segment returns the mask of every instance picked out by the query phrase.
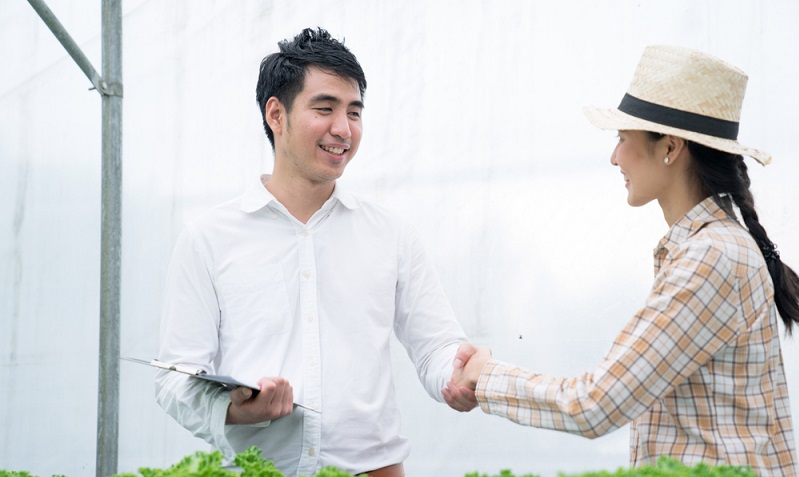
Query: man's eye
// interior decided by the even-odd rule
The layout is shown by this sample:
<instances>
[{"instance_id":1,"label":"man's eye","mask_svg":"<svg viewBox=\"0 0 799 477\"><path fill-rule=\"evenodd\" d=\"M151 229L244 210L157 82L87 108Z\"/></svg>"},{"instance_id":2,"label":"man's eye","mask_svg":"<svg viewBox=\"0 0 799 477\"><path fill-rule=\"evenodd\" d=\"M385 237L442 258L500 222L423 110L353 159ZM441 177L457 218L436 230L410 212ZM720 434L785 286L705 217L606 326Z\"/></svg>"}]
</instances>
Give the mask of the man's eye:
<instances>
[{"instance_id":1,"label":"man's eye","mask_svg":"<svg viewBox=\"0 0 799 477\"><path fill-rule=\"evenodd\" d=\"M361 113L356 111L348 113L351 114L349 115L355 118L359 118L361 117Z\"/></svg>"},{"instance_id":2,"label":"man's eye","mask_svg":"<svg viewBox=\"0 0 799 477\"><path fill-rule=\"evenodd\" d=\"M322 112L332 112L332 108L315 108L315 110Z\"/></svg>"}]
</instances>

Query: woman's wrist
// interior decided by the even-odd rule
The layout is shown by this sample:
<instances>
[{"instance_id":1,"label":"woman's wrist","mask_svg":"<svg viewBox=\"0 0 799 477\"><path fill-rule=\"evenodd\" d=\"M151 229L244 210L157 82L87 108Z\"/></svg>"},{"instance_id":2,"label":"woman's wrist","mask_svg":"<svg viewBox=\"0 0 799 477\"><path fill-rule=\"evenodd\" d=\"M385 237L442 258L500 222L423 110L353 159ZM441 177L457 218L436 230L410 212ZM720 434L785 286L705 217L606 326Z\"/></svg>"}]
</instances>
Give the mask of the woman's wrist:
<instances>
[{"instance_id":1,"label":"woman's wrist","mask_svg":"<svg viewBox=\"0 0 799 477\"><path fill-rule=\"evenodd\" d=\"M486 364L491 358L491 351L487 348L480 348L466 363L464 369L464 374L468 383L468 387L474 390L482 372Z\"/></svg>"}]
</instances>

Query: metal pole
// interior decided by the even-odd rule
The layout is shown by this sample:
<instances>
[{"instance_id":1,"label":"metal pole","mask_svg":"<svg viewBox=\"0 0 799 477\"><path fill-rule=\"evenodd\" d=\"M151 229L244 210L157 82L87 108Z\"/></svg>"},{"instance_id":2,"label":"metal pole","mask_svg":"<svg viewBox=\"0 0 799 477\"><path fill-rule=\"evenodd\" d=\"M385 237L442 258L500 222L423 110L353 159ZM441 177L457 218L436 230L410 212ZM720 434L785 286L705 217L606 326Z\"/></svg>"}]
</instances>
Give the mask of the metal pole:
<instances>
[{"instance_id":1,"label":"metal pole","mask_svg":"<svg viewBox=\"0 0 799 477\"><path fill-rule=\"evenodd\" d=\"M119 367L120 345L120 294L122 158L122 96L114 94L102 94L102 178L101 285L101 304L97 444L96 477L106 477L117 473L120 373ZM102 0L102 49L103 79L107 85L122 85L122 27L121 0Z\"/></svg>"},{"instance_id":2,"label":"metal pole","mask_svg":"<svg viewBox=\"0 0 799 477\"><path fill-rule=\"evenodd\" d=\"M28 0L30 4L73 59L89 79L97 90L102 92L101 84L102 80L92 64L43 0Z\"/></svg>"},{"instance_id":3,"label":"metal pole","mask_svg":"<svg viewBox=\"0 0 799 477\"><path fill-rule=\"evenodd\" d=\"M120 326L121 212L121 172L122 154L121 143L122 121L122 27L121 0L102 0L102 48L103 78L99 75L85 55L43 0L27 0L51 31L90 80L102 97L102 157L101 268L100 329L96 472L97 477L106 477L117 473L118 453Z\"/></svg>"}]
</instances>

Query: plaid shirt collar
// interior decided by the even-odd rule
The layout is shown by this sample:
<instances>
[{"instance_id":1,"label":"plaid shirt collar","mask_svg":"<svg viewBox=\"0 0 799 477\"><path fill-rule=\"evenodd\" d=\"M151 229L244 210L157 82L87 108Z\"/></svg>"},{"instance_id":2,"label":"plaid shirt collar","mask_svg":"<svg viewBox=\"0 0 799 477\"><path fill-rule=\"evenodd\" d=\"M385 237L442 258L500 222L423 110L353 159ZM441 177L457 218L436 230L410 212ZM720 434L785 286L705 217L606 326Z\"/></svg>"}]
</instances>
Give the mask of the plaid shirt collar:
<instances>
[{"instance_id":1,"label":"plaid shirt collar","mask_svg":"<svg viewBox=\"0 0 799 477\"><path fill-rule=\"evenodd\" d=\"M694 207L672 226L665 236L659 241L658 245L653 251L657 262L668 254L673 253L681 244L694 235L701 229L708 224L717 221L730 219L724 211L716 202L712 197L708 197Z\"/></svg>"}]
</instances>

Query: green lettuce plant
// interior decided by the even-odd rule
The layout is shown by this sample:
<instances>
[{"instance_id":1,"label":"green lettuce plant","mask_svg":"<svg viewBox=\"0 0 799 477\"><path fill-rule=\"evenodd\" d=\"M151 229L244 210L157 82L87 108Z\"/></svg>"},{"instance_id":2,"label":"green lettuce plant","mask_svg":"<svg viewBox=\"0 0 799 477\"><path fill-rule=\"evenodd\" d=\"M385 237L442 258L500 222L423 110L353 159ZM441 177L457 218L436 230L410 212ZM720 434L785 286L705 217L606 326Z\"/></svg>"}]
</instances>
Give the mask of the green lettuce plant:
<instances>
[{"instance_id":1,"label":"green lettuce plant","mask_svg":"<svg viewBox=\"0 0 799 477\"><path fill-rule=\"evenodd\" d=\"M636 468L621 468L614 472L602 471L595 471L573 474L558 473L559 477L757 477L756 473L749 467L722 465L712 467L704 463L700 463L693 466L688 466L673 458L662 456L658 460L656 465L647 465ZM498 474L481 474L477 472L466 474L466 477L517 477L509 470L503 470ZM519 477L538 477L533 474L525 474Z\"/></svg>"},{"instance_id":2,"label":"green lettuce plant","mask_svg":"<svg viewBox=\"0 0 799 477\"><path fill-rule=\"evenodd\" d=\"M234 456L234 463L242 472L237 472L223 467L223 456L219 451L205 452L199 451L184 458L176 464L166 469L139 468L140 477L284 477L283 473L274 466L274 464L261 456L261 450L254 446ZM324 468L315 477L353 477L352 475L332 468ZM139 477L139 475L131 473L123 473L113 477Z\"/></svg>"},{"instance_id":3,"label":"green lettuce plant","mask_svg":"<svg viewBox=\"0 0 799 477\"><path fill-rule=\"evenodd\" d=\"M111 477L284 477L283 473L276 469L272 462L260 456L262 451L254 446L236 455L233 461L241 472L223 468L223 456L219 451L205 452L200 451L185 457L179 462L166 469L140 468L137 473L123 473ZM675 459L663 456L653 467L648 465L633 469L621 468L614 472L603 471L572 474L559 473L559 477L758 477L749 467L722 465L712 466L702 463L691 466L684 465ZM351 474L333 467L325 467L313 477L355 477ZM517 477L511 471L506 469L497 474L469 473L464 477ZM0 477L35 477L25 471L10 471L0 470ZM539 477L533 474L523 474L518 477Z\"/></svg>"}]
</instances>

